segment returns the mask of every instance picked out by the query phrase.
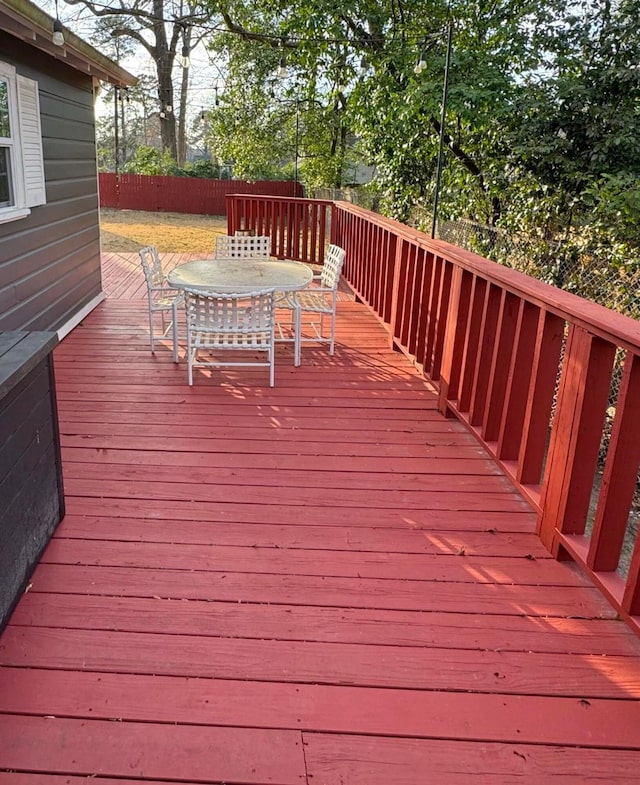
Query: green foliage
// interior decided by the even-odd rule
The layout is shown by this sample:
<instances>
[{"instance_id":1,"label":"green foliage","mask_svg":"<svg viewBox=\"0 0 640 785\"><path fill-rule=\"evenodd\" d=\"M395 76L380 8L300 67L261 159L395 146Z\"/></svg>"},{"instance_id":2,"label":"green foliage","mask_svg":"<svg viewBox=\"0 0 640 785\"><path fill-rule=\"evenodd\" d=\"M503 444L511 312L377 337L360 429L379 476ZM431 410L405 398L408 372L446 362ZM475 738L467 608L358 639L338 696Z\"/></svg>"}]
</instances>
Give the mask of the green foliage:
<instances>
[{"instance_id":1,"label":"green foliage","mask_svg":"<svg viewBox=\"0 0 640 785\"><path fill-rule=\"evenodd\" d=\"M123 172L150 175L172 175L176 174L177 164L167 151L163 153L156 148L149 146L142 145L137 148L134 156L123 168Z\"/></svg>"}]
</instances>

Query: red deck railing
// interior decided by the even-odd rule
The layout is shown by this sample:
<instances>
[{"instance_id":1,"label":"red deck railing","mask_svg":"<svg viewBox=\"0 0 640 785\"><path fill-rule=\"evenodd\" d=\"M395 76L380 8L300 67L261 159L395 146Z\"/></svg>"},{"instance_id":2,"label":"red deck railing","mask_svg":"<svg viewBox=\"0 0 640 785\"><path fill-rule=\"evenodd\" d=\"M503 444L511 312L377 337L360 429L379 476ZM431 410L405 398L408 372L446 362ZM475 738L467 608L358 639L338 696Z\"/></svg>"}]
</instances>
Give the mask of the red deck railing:
<instances>
[{"instance_id":1,"label":"red deck railing","mask_svg":"<svg viewBox=\"0 0 640 785\"><path fill-rule=\"evenodd\" d=\"M329 240L333 203L329 201L293 198L256 196L235 193L228 196L226 207L229 234L233 234L237 231L245 231L257 235L270 235L272 239L272 254L279 258L288 258L311 263L320 263L323 258L326 245Z\"/></svg>"},{"instance_id":2,"label":"red deck railing","mask_svg":"<svg viewBox=\"0 0 640 785\"><path fill-rule=\"evenodd\" d=\"M640 544L635 537L628 567L618 570L636 486L640 456L640 323L624 316L395 222L350 204L236 195L228 197L229 232L245 228L281 238L285 227L290 257L320 262L326 236L319 231L330 217L330 240L348 249L343 277L386 326L393 344L410 357L439 388L441 409L462 419L538 511L538 533L545 546L559 558L571 557L580 564L633 627L640 632ZM598 463L605 462L601 481L595 482ZM299 237L303 251L295 254ZM611 388L614 371L619 383Z\"/></svg>"}]
</instances>

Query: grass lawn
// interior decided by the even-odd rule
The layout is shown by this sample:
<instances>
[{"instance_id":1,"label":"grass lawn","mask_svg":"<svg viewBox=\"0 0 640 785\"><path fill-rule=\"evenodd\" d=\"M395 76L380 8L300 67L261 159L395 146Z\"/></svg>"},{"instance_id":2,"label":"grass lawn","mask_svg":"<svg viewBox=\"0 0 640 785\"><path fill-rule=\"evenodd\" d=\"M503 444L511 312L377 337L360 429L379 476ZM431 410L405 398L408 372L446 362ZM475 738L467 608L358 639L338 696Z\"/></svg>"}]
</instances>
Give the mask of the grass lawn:
<instances>
[{"instance_id":1,"label":"grass lawn","mask_svg":"<svg viewBox=\"0 0 640 785\"><path fill-rule=\"evenodd\" d=\"M179 213L149 212L104 208L100 210L101 230L101 243L103 252L134 252L144 245L155 245L160 252L209 252L213 250L215 242L215 235L226 233L226 216L195 215Z\"/></svg>"}]
</instances>

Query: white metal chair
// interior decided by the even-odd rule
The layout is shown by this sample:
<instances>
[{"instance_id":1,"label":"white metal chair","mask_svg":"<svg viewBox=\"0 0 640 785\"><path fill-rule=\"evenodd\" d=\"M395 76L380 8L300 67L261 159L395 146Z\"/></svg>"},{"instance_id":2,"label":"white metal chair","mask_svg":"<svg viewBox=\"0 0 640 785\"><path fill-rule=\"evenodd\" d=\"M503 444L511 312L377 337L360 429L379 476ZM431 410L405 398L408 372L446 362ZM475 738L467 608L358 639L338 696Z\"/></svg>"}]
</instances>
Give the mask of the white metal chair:
<instances>
[{"instance_id":1,"label":"white metal chair","mask_svg":"<svg viewBox=\"0 0 640 785\"><path fill-rule=\"evenodd\" d=\"M193 385L193 367L269 366L269 385L274 387L274 345L275 341L274 290L266 290L243 293L221 293L186 288L185 296L187 331L188 384ZM238 354L245 352L266 353L266 360L262 361L254 359L221 361L213 358L220 352L230 350ZM211 359L201 359L199 355L203 351L211 352Z\"/></svg>"},{"instance_id":2,"label":"white metal chair","mask_svg":"<svg viewBox=\"0 0 640 785\"><path fill-rule=\"evenodd\" d=\"M172 330L173 350L173 361L178 363L178 342L177 327L178 307L185 301L181 293L167 285L167 281L155 246L146 246L139 250L139 253L147 287L149 319L150 346L151 352L155 354L154 313L160 313L162 321L162 337L166 337L169 331ZM171 310L171 320L167 325L165 315Z\"/></svg>"},{"instance_id":3,"label":"white metal chair","mask_svg":"<svg viewBox=\"0 0 640 785\"><path fill-rule=\"evenodd\" d=\"M335 245L328 246L321 272L314 276L315 285L303 290L285 294L277 299L277 307L291 310L294 323L294 365L300 365L301 343L328 343L330 355L334 353L335 341L335 325L338 287L342 268L346 254L345 250ZM303 313L314 313L320 315L319 323L312 321L309 325L313 332L313 337L305 337L302 332L302 317ZM325 334L324 316L328 316L330 321L328 334Z\"/></svg>"},{"instance_id":4,"label":"white metal chair","mask_svg":"<svg viewBox=\"0 0 640 785\"><path fill-rule=\"evenodd\" d=\"M215 256L218 258L242 258L269 257L271 252L271 238L268 236L248 236L244 235L238 236L220 235L216 235L215 242Z\"/></svg>"}]
</instances>

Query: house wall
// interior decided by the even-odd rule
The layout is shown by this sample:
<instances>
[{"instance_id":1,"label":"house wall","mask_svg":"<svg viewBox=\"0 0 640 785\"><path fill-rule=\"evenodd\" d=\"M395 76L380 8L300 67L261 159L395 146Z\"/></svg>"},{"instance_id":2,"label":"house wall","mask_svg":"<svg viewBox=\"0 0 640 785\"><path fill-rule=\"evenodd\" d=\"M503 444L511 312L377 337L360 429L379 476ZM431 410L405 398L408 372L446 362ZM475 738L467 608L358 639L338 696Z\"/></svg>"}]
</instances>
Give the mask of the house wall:
<instances>
[{"instance_id":1,"label":"house wall","mask_svg":"<svg viewBox=\"0 0 640 785\"><path fill-rule=\"evenodd\" d=\"M0 59L15 66L19 73L39 82L41 120L47 203L33 208L26 218L0 224L0 330L58 330L101 293L98 195L92 79L0 31Z\"/></svg>"}]
</instances>

